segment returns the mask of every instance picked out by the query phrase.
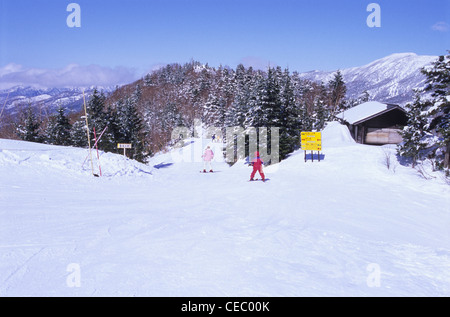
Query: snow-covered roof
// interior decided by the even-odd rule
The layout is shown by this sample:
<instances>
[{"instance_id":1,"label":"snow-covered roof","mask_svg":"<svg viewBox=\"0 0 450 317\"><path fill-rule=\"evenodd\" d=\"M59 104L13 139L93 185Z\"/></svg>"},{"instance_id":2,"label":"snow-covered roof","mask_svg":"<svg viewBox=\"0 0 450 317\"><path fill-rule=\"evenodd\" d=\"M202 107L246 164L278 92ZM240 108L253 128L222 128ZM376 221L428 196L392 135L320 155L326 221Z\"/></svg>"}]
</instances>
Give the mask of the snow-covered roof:
<instances>
[{"instance_id":1,"label":"snow-covered roof","mask_svg":"<svg viewBox=\"0 0 450 317\"><path fill-rule=\"evenodd\" d=\"M349 109L342 112L337 115L338 118L344 120L350 124L355 124L359 122L390 110L394 108L402 109L399 106L381 103L376 101L369 101Z\"/></svg>"}]
</instances>

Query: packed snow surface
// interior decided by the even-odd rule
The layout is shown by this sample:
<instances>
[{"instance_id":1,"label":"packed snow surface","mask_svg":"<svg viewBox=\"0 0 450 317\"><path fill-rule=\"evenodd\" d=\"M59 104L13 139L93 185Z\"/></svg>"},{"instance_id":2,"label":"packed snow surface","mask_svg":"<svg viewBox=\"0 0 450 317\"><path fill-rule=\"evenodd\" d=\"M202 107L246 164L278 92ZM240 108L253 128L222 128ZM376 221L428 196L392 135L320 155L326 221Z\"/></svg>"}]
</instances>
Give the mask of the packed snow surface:
<instances>
[{"instance_id":1,"label":"packed snow surface","mask_svg":"<svg viewBox=\"0 0 450 317\"><path fill-rule=\"evenodd\" d=\"M0 141L0 296L333 296L450 296L450 187L440 173L427 172L427 180L414 169L397 163L395 148L362 145L354 143L345 127L333 122L323 132L323 149L321 161L304 161L304 152L299 150L281 163L264 168L269 182L248 182L251 168L240 162L229 168L220 155L221 144L200 138L185 140L185 146L156 155L147 165L130 160L119 154L100 153L102 177L92 177L88 150L7 140ZM201 154L208 143L216 153L212 166L217 173L198 173L202 169ZM94 151L94 172L100 172ZM385 163L390 158L390 169Z\"/></svg>"}]
</instances>

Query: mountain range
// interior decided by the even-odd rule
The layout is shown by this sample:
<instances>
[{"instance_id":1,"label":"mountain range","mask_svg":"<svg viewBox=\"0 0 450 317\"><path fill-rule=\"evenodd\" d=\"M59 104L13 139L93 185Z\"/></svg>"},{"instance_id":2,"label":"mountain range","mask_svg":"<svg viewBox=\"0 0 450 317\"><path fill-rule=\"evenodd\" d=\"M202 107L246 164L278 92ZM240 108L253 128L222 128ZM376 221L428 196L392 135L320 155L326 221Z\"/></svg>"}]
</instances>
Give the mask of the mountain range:
<instances>
[{"instance_id":1,"label":"mountain range","mask_svg":"<svg viewBox=\"0 0 450 317\"><path fill-rule=\"evenodd\" d=\"M437 59L437 56L423 56L412 53L397 53L377 60L363 66L344 69L340 70L347 87L347 97L356 99L367 90L370 100L403 105L413 100L413 89L425 86L425 76L421 74L420 70ZM83 88L37 88L21 86L17 86L4 90L0 90L0 106L5 105L5 113L15 114L22 106L29 104L51 113L60 106L64 106L71 112L79 111L83 103ZM301 78L325 83L332 79L337 70L333 71L316 71L299 73ZM116 87L96 87L100 92L102 89L105 93L112 92ZM86 100L93 92L95 87L91 87L85 90Z\"/></svg>"},{"instance_id":2,"label":"mountain range","mask_svg":"<svg viewBox=\"0 0 450 317\"><path fill-rule=\"evenodd\" d=\"M36 88L28 86L16 86L9 89L0 90L0 98L1 106L5 105L5 112L13 115L19 111L23 106L27 106L29 104L37 108L42 112L53 113L59 106L63 106L70 112L76 112L80 110L83 104L83 92L87 101L96 89L107 93L113 91L113 88L108 87L70 88Z\"/></svg>"},{"instance_id":3,"label":"mountain range","mask_svg":"<svg viewBox=\"0 0 450 317\"><path fill-rule=\"evenodd\" d=\"M424 88L426 77L419 71L424 67L429 65L437 59L437 56L421 56L414 53L401 53L390 55L384 58L376 60L364 66L350 68L340 70L347 88L347 98L357 99L362 94L367 91L370 100L401 105L401 106L413 100L414 93L413 88ZM327 82L331 80L337 71L310 71L312 72L301 73L300 77L304 79Z\"/></svg>"}]
</instances>

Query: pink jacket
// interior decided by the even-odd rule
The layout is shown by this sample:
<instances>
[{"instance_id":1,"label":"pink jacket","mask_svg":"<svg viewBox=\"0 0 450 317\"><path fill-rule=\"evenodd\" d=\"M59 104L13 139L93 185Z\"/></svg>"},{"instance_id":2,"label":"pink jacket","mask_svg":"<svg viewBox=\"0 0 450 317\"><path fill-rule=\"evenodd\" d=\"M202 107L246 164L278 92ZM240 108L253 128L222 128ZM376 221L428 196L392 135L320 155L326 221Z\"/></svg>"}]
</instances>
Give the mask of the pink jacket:
<instances>
[{"instance_id":1,"label":"pink jacket","mask_svg":"<svg viewBox=\"0 0 450 317\"><path fill-rule=\"evenodd\" d=\"M202 154L202 158L206 161L210 161L214 158L214 154L212 150L211 149L207 149L203 155Z\"/></svg>"}]
</instances>

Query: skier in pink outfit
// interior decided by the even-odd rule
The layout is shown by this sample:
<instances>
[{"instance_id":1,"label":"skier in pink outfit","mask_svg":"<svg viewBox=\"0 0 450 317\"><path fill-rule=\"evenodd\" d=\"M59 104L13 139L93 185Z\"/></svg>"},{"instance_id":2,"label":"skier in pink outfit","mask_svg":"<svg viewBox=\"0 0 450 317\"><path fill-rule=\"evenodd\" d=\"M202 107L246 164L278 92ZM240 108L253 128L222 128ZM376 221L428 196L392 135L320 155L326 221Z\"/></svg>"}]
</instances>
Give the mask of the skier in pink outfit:
<instances>
[{"instance_id":1,"label":"skier in pink outfit","mask_svg":"<svg viewBox=\"0 0 450 317\"><path fill-rule=\"evenodd\" d=\"M211 161L214 157L214 153L210 148L208 145L203 155L202 156L204 164L204 168L203 171L205 174L208 166L209 168L209 172L213 172L211 164Z\"/></svg>"}]
</instances>

